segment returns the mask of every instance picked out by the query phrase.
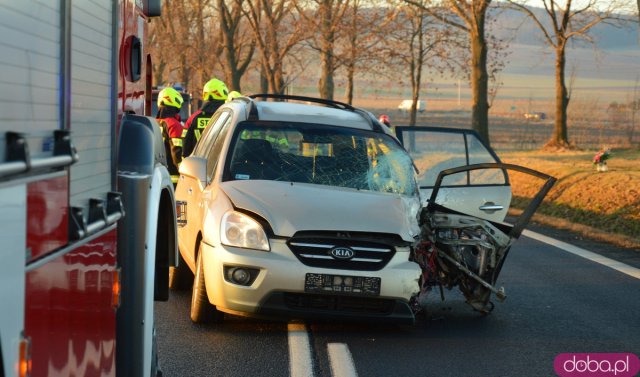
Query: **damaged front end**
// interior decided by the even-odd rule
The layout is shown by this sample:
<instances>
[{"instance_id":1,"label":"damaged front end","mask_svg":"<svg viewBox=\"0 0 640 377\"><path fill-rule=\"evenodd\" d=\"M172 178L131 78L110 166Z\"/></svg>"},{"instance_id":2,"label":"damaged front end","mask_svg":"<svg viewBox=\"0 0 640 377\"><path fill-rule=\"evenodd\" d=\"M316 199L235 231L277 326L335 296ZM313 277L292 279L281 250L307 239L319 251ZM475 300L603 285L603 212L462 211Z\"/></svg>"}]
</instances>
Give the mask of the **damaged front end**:
<instances>
[{"instance_id":1,"label":"damaged front end","mask_svg":"<svg viewBox=\"0 0 640 377\"><path fill-rule=\"evenodd\" d=\"M540 204L555 182L555 178L537 171L516 165L500 163L486 163L465 166L444 170L439 174L427 205L423 207L419 216L420 234L418 241L414 244L412 259L422 267L421 291L413 300L414 312L424 309L427 295L435 286L439 288L441 297L444 301L443 288L451 289L457 286L463 294L468 304L474 309L483 313L488 313L494 308L491 299L492 292L500 302L507 298L504 289L495 286L502 267L512 245L519 237ZM505 172L514 171L537 177L543 181L539 190L519 217L511 224L495 222L458 212L436 203L443 180L448 175L480 169L499 169Z\"/></svg>"}]
</instances>

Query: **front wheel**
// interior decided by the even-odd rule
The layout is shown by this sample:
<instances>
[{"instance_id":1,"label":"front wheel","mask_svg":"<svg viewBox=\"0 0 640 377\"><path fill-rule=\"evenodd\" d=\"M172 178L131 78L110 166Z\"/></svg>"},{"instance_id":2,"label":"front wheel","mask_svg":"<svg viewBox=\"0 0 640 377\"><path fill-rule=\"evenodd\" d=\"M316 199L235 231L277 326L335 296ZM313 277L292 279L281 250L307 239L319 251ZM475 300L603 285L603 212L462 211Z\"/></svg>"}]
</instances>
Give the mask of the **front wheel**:
<instances>
[{"instance_id":1,"label":"front wheel","mask_svg":"<svg viewBox=\"0 0 640 377\"><path fill-rule=\"evenodd\" d=\"M225 314L217 310L216 307L211 304L208 299L204 277L203 254L201 245L199 249L197 258L196 269L193 286L190 319L195 323L222 323Z\"/></svg>"}]
</instances>

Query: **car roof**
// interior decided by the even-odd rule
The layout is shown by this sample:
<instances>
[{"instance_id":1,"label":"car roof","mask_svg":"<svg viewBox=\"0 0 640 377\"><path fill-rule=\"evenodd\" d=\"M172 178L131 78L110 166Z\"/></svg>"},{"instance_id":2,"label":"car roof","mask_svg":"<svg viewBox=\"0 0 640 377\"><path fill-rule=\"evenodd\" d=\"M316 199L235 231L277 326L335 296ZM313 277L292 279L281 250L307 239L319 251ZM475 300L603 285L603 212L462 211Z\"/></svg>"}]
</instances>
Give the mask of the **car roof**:
<instances>
[{"instance_id":1,"label":"car roof","mask_svg":"<svg viewBox=\"0 0 640 377\"><path fill-rule=\"evenodd\" d=\"M317 123L342 127L347 127L368 130L372 129L371 122L364 117L359 113L342 109L306 104L286 102L277 102L255 101L259 120L272 121L299 122L308 123Z\"/></svg>"},{"instance_id":2,"label":"car roof","mask_svg":"<svg viewBox=\"0 0 640 377\"><path fill-rule=\"evenodd\" d=\"M305 96L272 94L255 94L247 97L243 96L235 98L223 107L235 108L239 105L246 111L245 116L248 121L272 121L309 123L367 130L385 134L395 137L392 131L387 127L379 122L377 118L367 110L356 108L351 105L337 101ZM276 99L279 101L266 101L266 99Z\"/></svg>"}]
</instances>

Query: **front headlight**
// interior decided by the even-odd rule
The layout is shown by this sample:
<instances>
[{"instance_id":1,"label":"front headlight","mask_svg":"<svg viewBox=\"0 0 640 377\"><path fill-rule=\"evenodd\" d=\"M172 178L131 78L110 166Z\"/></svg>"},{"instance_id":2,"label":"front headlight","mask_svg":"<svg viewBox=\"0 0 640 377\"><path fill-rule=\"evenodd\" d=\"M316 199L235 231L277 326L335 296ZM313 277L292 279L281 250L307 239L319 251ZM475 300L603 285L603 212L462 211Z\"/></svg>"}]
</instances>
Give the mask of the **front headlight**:
<instances>
[{"instance_id":1,"label":"front headlight","mask_svg":"<svg viewBox=\"0 0 640 377\"><path fill-rule=\"evenodd\" d=\"M268 251L270 250L269 241L261 225L256 221L250 217L242 213L234 211L229 211L222 217L221 228L221 243L225 245L231 246Z\"/></svg>"}]
</instances>

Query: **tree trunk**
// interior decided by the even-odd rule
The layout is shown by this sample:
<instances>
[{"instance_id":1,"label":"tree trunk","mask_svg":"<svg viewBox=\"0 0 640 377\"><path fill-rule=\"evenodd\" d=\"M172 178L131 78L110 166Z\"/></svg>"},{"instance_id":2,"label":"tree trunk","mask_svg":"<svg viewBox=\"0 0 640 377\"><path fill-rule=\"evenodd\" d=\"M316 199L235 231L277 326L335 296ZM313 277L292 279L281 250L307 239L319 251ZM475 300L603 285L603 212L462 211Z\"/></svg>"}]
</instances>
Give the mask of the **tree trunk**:
<instances>
[{"instance_id":1,"label":"tree trunk","mask_svg":"<svg viewBox=\"0 0 640 377\"><path fill-rule=\"evenodd\" d=\"M323 47L321 54L322 54L321 61L321 75L318 86L320 97L326 99L333 100L334 94L334 81L333 77L334 65L334 59L332 49L333 47L331 46L329 51L329 47Z\"/></svg>"},{"instance_id":2,"label":"tree trunk","mask_svg":"<svg viewBox=\"0 0 640 377\"><path fill-rule=\"evenodd\" d=\"M334 32L332 31L331 8L330 2L324 1L320 8L320 13L322 18L321 23L321 74L318 85L319 94L321 98L333 100L334 94L334 81L333 74L335 69L334 46Z\"/></svg>"},{"instance_id":3,"label":"tree trunk","mask_svg":"<svg viewBox=\"0 0 640 377\"><path fill-rule=\"evenodd\" d=\"M181 82L185 88L189 88L190 81L191 71L190 65L187 62L187 58L186 54L181 56L181 60L180 79Z\"/></svg>"},{"instance_id":4,"label":"tree trunk","mask_svg":"<svg viewBox=\"0 0 640 377\"><path fill-rule=\"evenodd\" d=\"M347 67L347 80L346 95L347 103L351 105L353 104L354 88L355 63L355 60L351 60L353 61L350 61Z\"/></svg>"},{"instance_id":5,"label":"tree trunk","mask_svg":"<svg viewBox=\"0 0 640 377\"><path fill-rule=\"evenodd\" d=\"M268 77L269 88L268 93L274 94L278 94L278 90L275 77L275 73L273 72L270 73Z\"/></svg>"},{"instance_id":6,"label":"tree trunk","mask_svg":"<svg viewBox=\"0 0 640 377\"><path fill-rule=\"evenodd\" d=\"M556 75L555 79L556 83L556 98L555 121L554 133L551 141L554 146L563 147L569 146L567 128L567 111L569 102L569 98L565 80L565 73L566 59L565 48L563 44L561 44L556 49Z\"/></svg>"},{"instance_id":7,"label":"tree trunk","mask_svg":"<svg viewBox=\"0 0 640 377\"><path fill-rule=\"evenodd\" d=\"M424 17L421 12L418 24L418 49L415 64L412 61L412 98L413 102L411 107L410 126L416 126L417 116L417 109L421 85L422 68L423 68L425 52L424 39Z\"/></svg>"},{"instance_id":8,"label":"tree trunk","mask_svg":"<svg viewBox=\"0 0 640 377\"><path fill-rule=\"evenodd\" d=\"M352 14L349 41L350 47L349 60L347 66L347 80L346 95L347 103L351 105L353 104L354 89L355 83L354 79L356 68L356 61L358 57L357 43L358 35L357 31L359 2L355 1L352 5L353 12Z\"/></svg>"},{"instance_id":9,"label":"tree trunk","mask_svg":"<svg viewBox=\"0 0 640 377\"><path fill-rule=\"evenodd\" d=\"M269 81L264 66L261 66L260 71L260 93L268 93L269 89Z\"/></svg>"},{"instance_id":10,"label":"tree trunk","mask_svg":"<svg viewBox=\"0 0 640 377\"><path fill-rule=\"evenodd\" d=\"M634 143L634 138L636 122L636 115L640 107L640 99L638 99L638 86L640 78L637 75L636 77L634 88L633 97L631 104L631 122L629 136L630 145L633 147ZM639 9L640 7L640 0L639 0Z\"/></svg>"},{"instance_id":11,"label":"tree trunk","mask_svg":"<svg viewBox=\"0 0 640 377\"><path fill-rule=\"evenodd\" d=\"M333 92L335 88L333 81L333 55L330 53L322 53L322 66L320 75L320 79L318 82L318 91L320 94L320 98L328 99L333 100Z\"/></svg>"},{"instance_id":12,"label":"tree trunk","mask_svg":"<svg viewBox=\"0 0 640 377\"><path fill-rule=\"evenodd\" d=\"M471 37L471 78L472 100L472 120L471 118L472 127L480 136L484 142L490 145L488 111L489 111L488 96L488 86L489 76L487 70L487 53L488 49L484 34L484 26L478 26L478 30L470 33Z\"/></svg>"},{"instance_id":13,"label":"tree trunk","mask_svg":"<svg viewBox=\"0 0 640 377\"><path fill-rule=\"evenodd\" d=\"M155 69L153 69L153 73L154 79L153 85L156 86L164 82L163 78L166 65L167 65L165 61L162 58L158 59L155 65ZM159 53L158 55L155 56L159 56Z\"/></svg>"},{"instance_id":14,"label":"tree trunk","mask_svg":"<svg viewBox=\"0 0 640 377\"><path fill-rule=\"evenodd\" d=\"M237 69L238 63L236 59L235 52L235 48L234 44L233 37L230 30L226 29L223 33L224 43L225 48L224 54L226 59L225 70L225 75L227 83L231 90L240 91L240 80L241 76Z\"/></svg>"},{"instance_id":15,"label":"tree trunk","mask_svg":"<svg viewBox=\"0 0 640 377\"><path fill-rule=\"evenodd\" d=\"M281 65L277 65L273 70L269 76L269 92L275 94L284 94L285 87L284 86L284 79Z\"/></svg>"},{"instance_id":16,"label":"tree trunk","mask_svg":"<svg viewBox=\"0 0 640 377\"><path fill-rule=\"evenodd\" d=\"M412 97L413 102L410 108L409 113L409 126L415 126L416 122L416 114L417 104L415 101L418 94L417 71L421 70L413 58L410 65L410 66ZM414 150L415 145L411 145L412 150Z\"/></svg>"},{"instance_id":17,"label":"tree trunk","mask_svg":"<svg viewBox=\"0 0 640 377\"><path fill-rule=\"evenodd\" d=\"M232 38L234 36L225 34L224 36L225 42L225 57L226 59L225 74L228 86L231 90L235 90L241 92L241 88L240 84L242 73L237 69L238 65L235 54L235 47Z\"/></svg>"},{"instance_id":18,"label":"tree trunk","mask_svg":"<svg viewBox=\"0 0 640 377\"><path fill-rule=\"evenodd\" d=\"M238 30L240 26L239 5L235 5L230 9L224 0L218 0L217 4L220 21L220 28L222 37L225 60L226 64L223 64L225 73L225 79L230 90L241 92L241 80L246 70L249 63L247 60L251 60L253 53L253 44L250 48L250 50L244 61L241 56L239 46L242 45L243 40L236 40L240 37Z\"/></svg>"},{"instance_id":19,"label":"tree trunk","mask_svg":"<svg viewBox=\"0 0 640 377\"><path fill-rule=\"evenodd\" d=\"M196 10L195 8L196 16L195 24L196 28L196 38L195 45L200 46L205 49L207 48L205 38L204 21L204 1L198 0L196 3ZM199 84L197 88L199 89L204 87L204 84L210 79L207 77L205 77L206 73L205 70L206 58L205 54L197 54L197 58L198 70L200 74L199 82L194 82L195 84Z\"/></svg>"},{"instance_id":20,"label":"tree trunk","mask_svg":"<svg viewBox=\"0 0 640 377\"><path fill-rule=\"evenodd\" d=\"M241 79L242 75L241 72L237 71L238 70L233 70L231 73L230 83L231 85L230 90L234 90L239 92L243 91L241 89Z\"/></svg>"}]
</instances>

